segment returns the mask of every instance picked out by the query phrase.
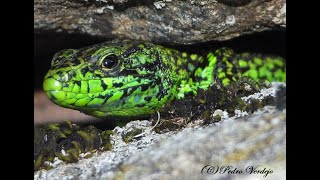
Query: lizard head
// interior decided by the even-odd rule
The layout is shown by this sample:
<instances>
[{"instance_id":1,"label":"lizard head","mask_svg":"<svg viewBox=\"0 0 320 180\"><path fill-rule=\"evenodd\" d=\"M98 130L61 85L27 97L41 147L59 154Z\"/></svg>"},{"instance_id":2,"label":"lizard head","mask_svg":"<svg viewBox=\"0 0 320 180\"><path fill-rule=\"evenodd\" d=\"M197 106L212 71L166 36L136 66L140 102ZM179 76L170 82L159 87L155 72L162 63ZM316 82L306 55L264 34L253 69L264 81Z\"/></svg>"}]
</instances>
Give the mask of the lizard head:
<instances>
[{"instance_id":1,"label":"lizard head","mask_svg":"<svg viewBox=\"0 0 320 180\"><path fill-rule=\"evenodd\" d=\"M43 88L46 94L51 101L60 106L81 111L86 114L102 118L135 118L147 116L163 106L166 102L174 97L177 93L177 85L172 80L169 64L163 61L166 54L162 47L151 44L143 43L117 42L119 43L104 43L80 49L69 49L63 50L55 54L51 64L51 68L44 77Z\"/></svg>"}]
</instances>

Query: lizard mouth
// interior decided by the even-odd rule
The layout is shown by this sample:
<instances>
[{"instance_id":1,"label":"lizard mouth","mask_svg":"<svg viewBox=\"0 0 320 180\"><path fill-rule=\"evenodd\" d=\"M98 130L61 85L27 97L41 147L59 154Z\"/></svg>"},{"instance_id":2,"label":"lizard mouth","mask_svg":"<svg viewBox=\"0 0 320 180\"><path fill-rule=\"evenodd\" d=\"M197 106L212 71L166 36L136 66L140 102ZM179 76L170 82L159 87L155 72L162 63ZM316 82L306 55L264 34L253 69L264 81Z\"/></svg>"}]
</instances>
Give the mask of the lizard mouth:
<instances>
[{"instance_id":1,"label":"lizard mouth","mask_svg":"<svg viewBox=\"0 0 320 180\"><path fill-rule=\"evenodd\" d=\"M50 100L60 102L58 101L63 101L65 98L65 94L63 90L62 92L62 82L59 81L52 78L48 78L44 80L43 85L43 89Z\"/></svg>"},{"instance_id":2,"label":"lizard mouth","mask_svg":"<svg viewBox=\"0 0 320 180\"><path fill-rule=\"evenodd\" d=\"M152 94L147 91L153 91L153 89L156 85L153 80L145 81L131 81L124 84L119 85L104 89L99 89L95 92L89 92L88 88L87 90L88 84L84 85L87 87L81 87L82 83L78 86L76 90L72 87L68 87L64 84L75 84L72 82L62 82L58 80L51 78L46 78L43 83L43 88L48 98L57 105L73 109L82 110L84 111L97 110L104 108L104 111L111 111L125 109L130 109L131 107L141 103L147 103L145 99L152 99Z\"/></svg>"}]
</instances>

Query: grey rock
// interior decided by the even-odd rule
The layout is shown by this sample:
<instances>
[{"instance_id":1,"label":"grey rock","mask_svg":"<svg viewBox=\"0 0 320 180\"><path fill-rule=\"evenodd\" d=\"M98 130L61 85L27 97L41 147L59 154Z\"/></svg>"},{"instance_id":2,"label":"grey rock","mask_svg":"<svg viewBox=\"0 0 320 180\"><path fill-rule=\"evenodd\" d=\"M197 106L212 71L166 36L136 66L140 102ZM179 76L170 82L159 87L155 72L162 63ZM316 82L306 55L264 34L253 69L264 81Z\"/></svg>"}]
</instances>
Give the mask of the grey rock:
<instances>
[{"instance_id":1,"label":"grey rock","mask_svg":"<svg viewBox=\"0 0 320 180\"><path fill-rule=\"evenodd\" d=\"M114 1L93 1L75 0L71 1L57 0L36 0L34 3L34 25L35 33L40 33L44 31L56 32L79 33L109 39L120 38L149 41L156 43L179 44L190 44L215 40L227 40L245 34L280 28L285 29L286 25L286 0L275 0L271 1L259 0L254 0L242 6L229 6L218 1L212 0L194 0L190 1L180 0L170 1L166 0L158 1L124 0Z\"/></svg>"},{"instance_id":2,"label":"grey rock","mask_svg":"<svg viewBox=\"0 0 320 180\"><path fill-rule=\"evenodd\" d=\"M251 116L241 119L231 119L225 120L220 126L211 125L202 129L187 128L170 139L161 142L149 149L139 153L127 160L121 167L122 171L117 171L112 173L108 172L102 175L100 179L120 177L124 179L220 179L255 178L262 179L265 174L249 174L245 169L251 166L256 167L261 170L265 168L271 173L267 175L268 178L275 175L285 178L283 171L285 167L285 119L285 112L281 112L276 110L271 107L267 107ZM204 168L201 174L202 168L207 165L211 165L215 168L218 166L231 166L230 170L238 169L243 171L241 174L230 174L226 173L220 174L207 174L208 168Z\"/></svg>"}]
</instances>

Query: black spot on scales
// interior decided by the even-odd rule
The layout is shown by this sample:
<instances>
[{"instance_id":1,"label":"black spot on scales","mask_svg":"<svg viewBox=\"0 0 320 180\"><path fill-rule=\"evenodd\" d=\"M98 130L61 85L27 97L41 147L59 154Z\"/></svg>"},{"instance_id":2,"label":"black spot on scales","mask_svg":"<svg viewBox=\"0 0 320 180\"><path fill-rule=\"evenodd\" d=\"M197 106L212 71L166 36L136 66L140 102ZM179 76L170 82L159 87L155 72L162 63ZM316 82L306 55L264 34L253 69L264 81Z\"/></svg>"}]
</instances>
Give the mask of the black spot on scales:
<instances>
[{"instance_id":1,"label":"black spot on scales","mask_svg":"<svg viewBox=\"0 0 320 180\"><path fill-rule=\"evenodd\" d=\"M89 68L87 66L81 69L81 72L84 76L89 70Z\"/></svg>"},{"instance_id":2,"label":"black spot on scales","mask_svg":"<svg viewBox=\"0 0 320 180\"><path fill-rule=\"evenodd\" d=\"M64 63L56 67L58 68L62 68L71 67L71 65L67 63Z\"/></svg>"},{"instance_id":3,"label":"black spot on scales","mask_svg":"<svg viewBox=\"0 0 320 180\"><path fill-rule=\"evenodd\" d=\"M72 66L76 66L80 64L81 63L77 58L73 57L70 59L70 63L71 61Z\"/></svg>"},{"instance_id":4,"label":"black spot on scales","mask_svg":"<svg viewBox=\"0 0 320 180\"><path fill-rule=\"evenodd\" d=\"M102 90L106 90L108 88L107 84L105 84L101 79L101 83L100 83L102 88L104 89Z\"/></svg>"},{"instance_id":5,"label":"black spot on scales","mask_svg":"<svg viewBox=\"0 0 320 180\"><path fill-rule=\"evenodd\" d=\"M157 61L161 61L160 60L159 52L157 51L155 51L155 56Z\"/></svg>"},{"instance_id":6,"label":"black spot on scales","mask_svg":"<svg viewBox=\"0 0 320 180\"><path fill-rule=\"evenodd\" d=\"M127 49L126 50L126 51L121 55L125 58L129 56L133 53L138 52L136 51L141 51L142 49L141 48L137 46L132 46L134 47L131 47Z\"/></svg>"},{"instance_id":7,"label":"black spot on scales","mask_svg":"<svg viewBox=\"0 0 320 180\"><path fill-rule=\"evenodd\" d=\"M241 69L239 66L238 71L241 73L243 73L249 70L250 70L249 66L245 67L241 67ZM235 74L237 73L232 72Z\"/></svg>"},{"instance_id":8,"label":"black spot on scales","mask_svg":"<svg viewBox=\"0 0 320 180\"><path fill-rule=\"evenodd\" d=\"M159 93L157 93L156 97L157 99L161 99L165 96L167 95L167 90L165 89L164 88L162 84L159 84Z\"/></svg>"},{"instance_id":9,"label":"black spot on scales","mask_svg":"<svg viewBox=\"0 0 320 180\"><path fill-rule=\"evenodd\" d=\"M63 83L62 87L64 88L68 88L69 87L69 83Z\"/></svg>"},{"instance_id":10,"label":"black spot on scales","mask_svg":"<svg viewBox=\"0 0 320 180\"><path fill-rule=\"evenodd\" d=\"M102 105L106 103L109 98L113 96L113 94L109 94L104 96L100 95L96 97L100 98L105 100L104 101L103 100Z\"/></svg>"},{"instance_id":11,"label":"black spot on scales","mask_svg":"<svg viewBox=\"0 0 320 180\"><path fill-rule=\"evenodd\" d=\"M123 86L123 83L121 82L118 83L114 82L113 85L114 87L118 88Z\"/></svg>"},{"instance_id":12,"label":"black spot on scales","mask_svg":"<svg viewBox=\"0 0 320 180\"><path fill-rule=\"evenodd\" d=\"M150 102L150 100L153 98L148 96L144 98L145 101Z\"/></svg>"},{"instance_id":13,"label":"black spot on scales","mask_svg":"<svg viewBox=\"0 0 320 180\"><path fill-rule=\"evenodd\" d=\"M87 49L89 48L85 48L79 49L79 51L77 55L79 56L77 57L82 57L82 59L83 59L87 62L94 63L98 60L100 56L92 56L93 53L101 47L98 46L92 46L94 47Z\"/></svg>"},{"instance_id":14,"label":"black spot on scales","mask_svg":"<svg viewBox=\"0 0 320 180\"><path fill-rule=\"evenodd\" d=\"M145 91L149 88L149 84L142 84L141 87L141 91Z\"/></svg>"},{"instance_id":15,"label":"black spot on scales","mask_svg":"<svg viewBox=\"0 0 320 180\"><path fill-rule=\"evenodd\" d=\"M51 100L57 100L57 98L55 96L51 95Z\"/></svg>"},{"instance_id":16,"label":"black spot on scales","mask_svg":"<svg viewBox=\"0 0 320 180\"><path fill-rule=\"evenodd\" d=\"M108 98L112 96L110 95L104 95L98 94L100 95L96 96L96 98L105 99L108 97Z\"/></svg>"},{"instance_id":17,"label":"black spot on scales","mask_svg":"<svg viewBox=\"0 0 320 180\"><path fill-rule=\"evenodd\" d=\"M119 73L118 72L118 76L122 76L133 75L139 75L139 74L136 69L126 69L124 70Z\"/></svg>"},{"instance_id":18,"label":"black spot on scales","mask_svg":"<svg viewBox=\"0 0 320 180\"><path fill-rule=\"evenodd\" d=\"M81 81L74 81L74 83L80 87L81 87ZM89 92L89 91L88 90L88 92Z\"/></svg>"},{"instance_id":19,"label":"black spot on scales","mask_svg":"<svg viewBox=\"0 0 320 180\"><path fill-rule=\"evenodd\" d=\"M90 92L90 88L88 83L87 88L87 92Z\"/></svg>"},{"instance_id":20,"label":"black spot on scales","mask_svg":"<svg viewBox=\"0 0 320 180\"><path fill-rule=\"evenodd\" d=\"M132 86L134 87L129 87L125 89L123 89L124 95L123 93L122 97L126 97L132 95L130 94L134 92L139 88L141 87L139 86ZM128 92L129 88L131 88L130 92Z\"/></svg>"},{"instance_id":21,"label":"black spot on scales","mask_svg":"<svg viewBox=\"0 0 320 180\"><path fill-rule=\"evenodd\" d=\"M146 106L144 105L146 104L137 104L136 107L141 107L141 108Z\"/></svg>"},{"instance_id":22,"label":"black spot on scales","mask_svg":"<svg viewBox=\"0 0 320 180\"><path fill-rule=\"evenodd\" d=\"M101 67L99 66L90 66L90 69L88 69L92 72L96 71L97 70L101 70ZM96 75L97 75L97 74L96 73Z\"/></svg>"},{"instance_id":23,"label":"black spot on scales","mask_svg":"<svg viewBox=\"0 0 320 180\"><path fill-rule=\"evenodd\" d=\"M67 73L68 80L69 80L73 79L71 78L75 76L75 72L73 71L69 71L71 72Z\"/></svg>"}]
</instances>

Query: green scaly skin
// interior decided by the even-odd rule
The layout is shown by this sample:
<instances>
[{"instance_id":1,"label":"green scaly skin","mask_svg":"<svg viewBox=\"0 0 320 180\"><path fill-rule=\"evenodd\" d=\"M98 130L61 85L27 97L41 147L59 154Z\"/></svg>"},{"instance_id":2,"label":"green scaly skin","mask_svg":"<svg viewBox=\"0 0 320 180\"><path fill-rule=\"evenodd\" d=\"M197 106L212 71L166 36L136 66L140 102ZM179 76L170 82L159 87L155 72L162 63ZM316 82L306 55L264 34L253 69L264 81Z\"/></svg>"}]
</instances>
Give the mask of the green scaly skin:
<instances>
[{"instance_id":1,"label":"green scaly skin","mask_svg":"<svg viewBox=\"0 0 320 180\"><path fill-rule=\"evenodd\" d=\"M235 54L229 49L224 48L211 52L204 56L193 54L189 54L165 47L148 43L137 43L126 41L120 41L116 42L109 42L88 47L77 50L73 49L69 49L58 52L54 57L52 61L52 67L46 75L44 79L43 87L49 99L58 105L64 107L78 110L86 114L101 118L133 119L146 117L165 106L166 104L175 99L181 99L188 93L196 94L199 89L206 90L212 86L216 86L224 88L243 79L252 80L258 84L264 81L286 81L286 77L285 62L280 58L273 58L243 53L244 54Z\"/></svg>"}]
</instances>

